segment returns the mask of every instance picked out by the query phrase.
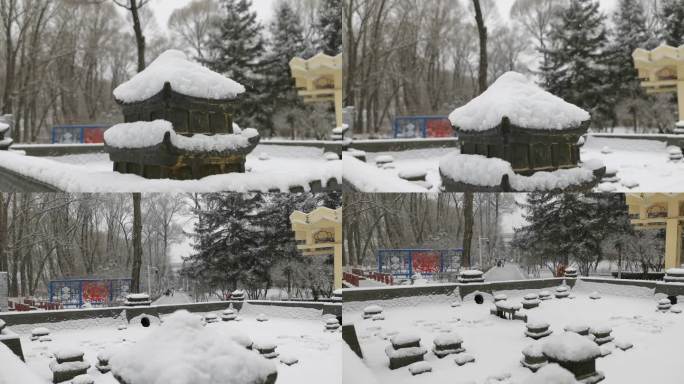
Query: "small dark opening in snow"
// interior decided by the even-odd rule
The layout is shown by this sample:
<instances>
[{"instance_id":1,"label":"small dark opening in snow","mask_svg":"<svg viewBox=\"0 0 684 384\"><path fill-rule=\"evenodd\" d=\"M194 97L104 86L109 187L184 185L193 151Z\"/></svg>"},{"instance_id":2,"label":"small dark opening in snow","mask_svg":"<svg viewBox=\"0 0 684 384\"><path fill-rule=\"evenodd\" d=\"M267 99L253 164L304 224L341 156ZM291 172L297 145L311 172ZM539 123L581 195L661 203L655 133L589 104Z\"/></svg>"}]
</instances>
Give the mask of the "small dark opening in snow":
<instances>
[{"instance_id":1,"label":"small dark opening in snow","mask_svg":"<svg viewBox=\"0 0 684 384\"><path fill-rule=\"evenodd\" d=\"M480 294L476 294L474 297L475 302L478 304L482 304L484 303L484 299L482 295Z\"/></svg>"},{"instance_id":2,"label":"small dark opening in snow","mask_svg":"<svg viewBox=\"0 0 684 384\"><path fill-rule=\"evenodd\" d=\"M143 317L141 320L141 325L144 327L149 327L151 323L150 324L150 319L147 317Z\"/></svg>"},{"instance_id":3,"label":"small dark opening in snow","mask_svg":"<svg viewBox=\"0 0 684 384\"><path fill-rule=\"evenodd\" d=\"M669 296L668 298L670 301L672 305L676 305L677 303L677 296Z\"/></svg>"}]
</instances>

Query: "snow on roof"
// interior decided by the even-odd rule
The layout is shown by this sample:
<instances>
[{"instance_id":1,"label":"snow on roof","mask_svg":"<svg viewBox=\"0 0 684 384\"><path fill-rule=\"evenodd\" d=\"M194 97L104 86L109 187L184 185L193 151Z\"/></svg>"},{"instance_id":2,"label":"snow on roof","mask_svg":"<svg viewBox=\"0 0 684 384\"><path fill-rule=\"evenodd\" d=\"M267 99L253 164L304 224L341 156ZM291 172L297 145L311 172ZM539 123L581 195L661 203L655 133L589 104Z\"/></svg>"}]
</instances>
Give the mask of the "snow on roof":
<instances>
[{"instance_id":1,"label":"snow on roof","mask_svg":"<svg viewBox=\"0 0 684 384\"><path fill-rule=\"evenodd\" d=\"M489 158L479 155L463 155L458 153L454 153L441 158L439 164L440 172L455 181L475 185L493 187L501 184L502 177L506 174L513 174L513 170L509 162L498 158Z\"/></svg>"},{"instance_id":2,"label":"snow on roof","mask_svg":"<svg viewBox=\"0 0 684 384\"><path fill-rule=\"evenodd\" d=\"M222 134L211 136L199 134L188 137L176 134L171 123L164 120L156 120L152 122L138 122L118 124L108 129L104 135L105 142L110 146L117 148L143 148L153 146L161 143L166 133L170 133L171 143L179 148L191 151L223 151L244 148L250 145L249 139L258 136L258 132L254 129L250 128L245 129L236 134Z\"/></svg>"},{"instance_id":3,"label":"snow on roof","mask_svg":"<svg viewBox=\"0 0 684 384\"><path fill-rule=\"evenodd\" d=\"M11 127L8 124L0 122L0 133L6 132Z\"/></svg>"},{"instance_id":4,"label":"snow on roof","mask_svg":"<svg viewBox=\"0 0 684 384\"><path fill-rule=\"evenodd\" d=\"M590 119L589 113L574 105L566 102L560 98L545 91L521 74L516 72L507 72L500 77L483 93L464 106L456 109L450 114L449 119L453 125L464 131L485 131L500 125L503 118L507 116L512 124L520 127L533 129L556 130L575 128L585 121Z\"/></svg>"},{"instance_id":5,"label":"snow on roof","mask_svg":"<svg viewBox=\"0 0 684 384\"><path fill-rule=\"evenodd\" d=\"M574 361L572 362L584 361L601 356L599 346L585 337L573 332L565 332L561 334L548 337L544 342L543 349L545 355L555 360L562 361Z\"/></svg>"},{"instance_id":6,"label":"snow on roof","mask_svg":"<svg viewBox=\"0 0 684 384\"><path fill-rule=\"evenodd\" d=\"M117 87L113 92L116 99L125 103L131 103L143 101L159 93L163 89L165 82L170 82L172 89L177 92L185 95L199 98L219 100L234 98L238 95L245 92L244 86L197 63L189 61L183 52L176 50L166 50L143 71L137 74L133 78Z\"/></svg>"},{"instance_id":7,"label":"snow on roof","mask_svg":"<svg viewBox=\"0 0 684 384\"><path fill-rule=\"evenodd\" d=\"M158 384L196 382L200 377L203 384L237 384L265 382L268 375L275 373L277 369L274 363L259 356L241 346L222 337L216 337L216 332L202 325L200 316L184 311L178 311L166 318L164 323L137 342L124 346L113 355L110 361L112 372L130 383Z\"/></svg>"}]
</instances>

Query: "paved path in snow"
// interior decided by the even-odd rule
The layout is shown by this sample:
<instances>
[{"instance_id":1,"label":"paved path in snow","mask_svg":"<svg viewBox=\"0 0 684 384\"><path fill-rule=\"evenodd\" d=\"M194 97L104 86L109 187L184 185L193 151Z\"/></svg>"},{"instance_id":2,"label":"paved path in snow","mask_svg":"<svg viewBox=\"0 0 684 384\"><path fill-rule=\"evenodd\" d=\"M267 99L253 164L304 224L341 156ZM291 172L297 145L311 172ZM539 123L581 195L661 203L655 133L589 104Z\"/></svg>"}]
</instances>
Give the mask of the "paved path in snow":
<instances>
[{"instance_id":1,"label":"paved path in snow","mask_svg":"<svg viewBox=\"0 0 684 384\"><path fill-rule=\"evenodd\" d=\"M525 280L526 278L524 274L520 270L517 265L509 263L502 267L494 267L492 268L484 274L485 281L498 281L521 280Z\"/></svg>"},{"instance_id":2,"label":"paved path in snow","mask_svg":"<svg viewBox=\"0 0 684 384\"><path fill-rule=\"evenodd\" d=\"M153 306L154 305L181 304L194 303L194 301L190 296L183 292L175 292L174 296L168 296L162 295L160 298L153 302Z\"/></svg>"}]
</instances>

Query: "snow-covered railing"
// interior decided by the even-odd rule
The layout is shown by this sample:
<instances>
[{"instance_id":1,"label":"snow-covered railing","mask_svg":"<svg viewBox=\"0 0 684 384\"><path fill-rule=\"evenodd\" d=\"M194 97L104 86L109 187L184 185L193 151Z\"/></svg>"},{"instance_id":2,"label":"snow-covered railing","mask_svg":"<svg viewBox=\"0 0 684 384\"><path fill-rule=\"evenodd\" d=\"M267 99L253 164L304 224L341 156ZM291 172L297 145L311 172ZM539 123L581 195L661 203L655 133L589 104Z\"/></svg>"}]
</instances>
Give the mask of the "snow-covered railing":
<instances>
[{"instance_id":1,"label":"snow-covered railing","mask_svg":"<svg viewBox=\"0 0 684 384\"><path fill-rule=\"evenodd\" d=\"M124 307L126 306L103 308L75 309L68 309L56 311L41 311L0 313L0 317L13 331L21 333L24 328L31 329L36 324L60 323L77 320L91 320L99 322L107 321L107 319L115 320L119 322L129 320L144 314L155 316L170 314L176 311L181 310L198 313L223 311L231 305L236 308L246 304L258 307L268 306L282 309L281 313L290 309L294 311L302 309L320 311L321 315L341 313L341 304L322 302L265 301L249 300L244 302L220 301L201 303L179 304L172 304L132 307ZM76 328L80 322L75 322Z\"/></svg>"}]
</instances>

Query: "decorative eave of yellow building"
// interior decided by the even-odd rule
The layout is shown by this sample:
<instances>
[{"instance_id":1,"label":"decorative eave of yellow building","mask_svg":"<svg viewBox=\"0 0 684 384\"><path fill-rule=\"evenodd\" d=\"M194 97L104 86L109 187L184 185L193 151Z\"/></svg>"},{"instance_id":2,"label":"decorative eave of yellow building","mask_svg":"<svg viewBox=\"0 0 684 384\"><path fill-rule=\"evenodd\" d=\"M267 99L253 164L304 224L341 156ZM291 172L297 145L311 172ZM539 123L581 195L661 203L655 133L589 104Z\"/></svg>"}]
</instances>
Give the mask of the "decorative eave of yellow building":
<instances>
[{"instance_id":1,"label":"decorative eave of yellow building","mask_svg":"<svg viewBox=\"0 0 684 384\"><path fill-rule=\"evenodd\" d=\"M676 93L678 98L678 106L679 120L684 122L684 44L678 48L666 45L662 45L650 51L640 48L633 51L633 56L635 67L638 71L638 76L642 81L641 85L646 89L647 93Z\"/></svg>"},{"instance_id":2,"label":"decorative eave of yellow building","mask_svg":"<svg viewBox=\"0 0 684 384\"><path fill-rule=\"evenodd\" d=\"M290 215L290 219L297 243L297 247L305 256L333 255L334 259L334 288L339 290L342 286L342 207L335 210L324 207L320 207L309 213L295 211Z\"/></svg>"},{"instance_id":3,"label":"decorative eave of yellow building","mask_svg":"<svg viewBox=\"0 0 684 384\"><path fill-rule=\"evenodd\" d=\"M677 268L681 266L682 262L682 226L684 223L684 193L641 193L637 194L626 194L626 201L629 207L629 213L632 223L638 229L665 229L666 233L665 268Z\"/></svg>"},{"instance_id":4,"label":"decorative eave of yellow building","mask_svg":"<svg viewBox=\"0 0 684 384\"><path fill-rule=\"evenodd\" d=\"M303 98L305 103L329 102L333 102L335 106L336 120L337 127L343 126L342 105L342 55L330 56L323 53L320 53L308 59L294 58L290 61L290 67L292 76L295 80L295 85L298 90L298 94Z\"/></svg>"}]
</instances>

